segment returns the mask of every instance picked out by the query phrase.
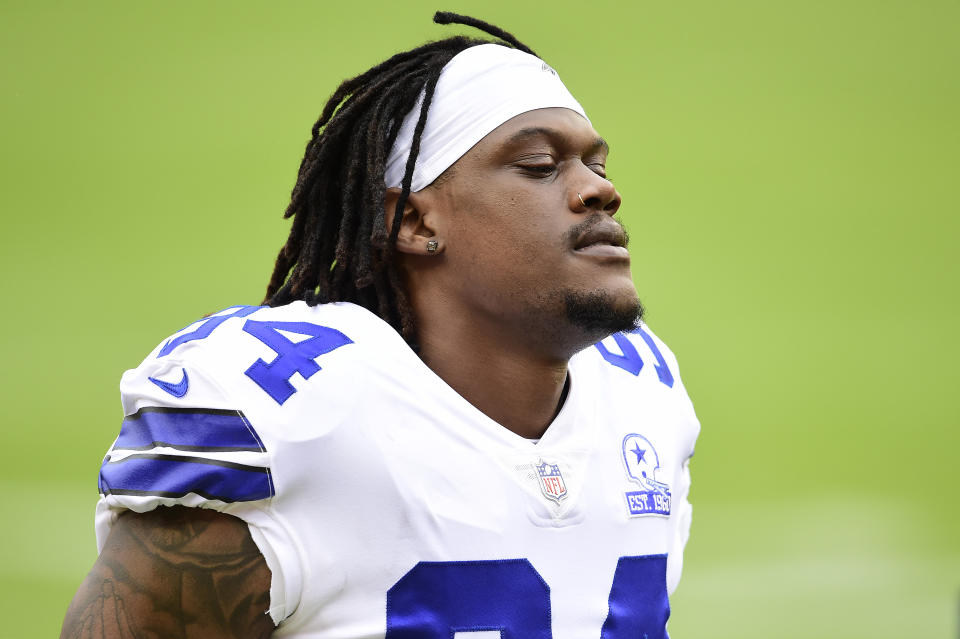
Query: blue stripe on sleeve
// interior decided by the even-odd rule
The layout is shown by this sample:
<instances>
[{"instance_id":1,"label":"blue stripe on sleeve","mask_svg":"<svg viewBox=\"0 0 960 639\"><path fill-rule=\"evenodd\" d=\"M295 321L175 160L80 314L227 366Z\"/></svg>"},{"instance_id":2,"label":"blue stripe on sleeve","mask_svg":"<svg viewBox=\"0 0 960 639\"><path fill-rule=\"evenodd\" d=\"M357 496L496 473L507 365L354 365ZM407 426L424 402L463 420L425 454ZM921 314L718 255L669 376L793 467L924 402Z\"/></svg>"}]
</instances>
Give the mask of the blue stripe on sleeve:
<instances>
[{"instance_id":1,"label":"blue stripe on sleeve","mask_svg":"<svg viewBox=\"0 0 960 639\"><path fill-rule=\"evenodd\" d=\"M102 494L155 496L177 498L193 493L208 499L228 502L251 501L272 497L275 493L270 472L267 468L193 457L183 457L175 455L135 454L115 462L106 460L101 468L99 482Z\"/></svg>"},{"instance_id":2,"label":"blue stripe on sleeve","mask_svg":"<svg viewBox=\"0 0 960 639\"><path fill-rule=\"evenodd\" d=\"M119 436L114 446L115 449L147 450L159 446L165 446L188 451L207 451L216 452L245 451L264 452L265 448L259 437L241 412L234 410L152 407L146 407L124 419Z\"/></svg>"}]
</instances>

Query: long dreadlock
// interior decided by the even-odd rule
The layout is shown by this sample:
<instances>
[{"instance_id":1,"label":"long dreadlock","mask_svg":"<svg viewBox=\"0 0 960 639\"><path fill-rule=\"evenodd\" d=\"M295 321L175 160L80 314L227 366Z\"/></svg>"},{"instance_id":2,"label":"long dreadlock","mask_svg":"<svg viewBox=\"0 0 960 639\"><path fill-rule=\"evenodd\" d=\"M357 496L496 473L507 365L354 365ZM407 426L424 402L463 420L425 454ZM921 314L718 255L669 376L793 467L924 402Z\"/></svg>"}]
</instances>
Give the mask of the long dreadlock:
<instances>
[{"instance_id":1,"label":"long dreadlock","mask_svg":"<svg viewBox=\"0 0 960 639\"><path fill-rule=\"evenodd\" d=\"M326 103L312 130L284 218L294 217L289 236L278 255L264 301L273 307L301 299L312 305L335 301L351 302L367 308L392 325L410 343L415 337L415 323L412 309L393 257L431 100L442 69L457 53L488 41L458 36L430 43L396 55L356 77L343 81ZM424 97L414 133L391 228L387 231L384 207L386 161L406 114L414 108L421 93ZM477 19L448 12L436 12L433 21L439 24L460 24L475 27L526 53L536 54L504 30Z\"/></svg>"}]
</instances>

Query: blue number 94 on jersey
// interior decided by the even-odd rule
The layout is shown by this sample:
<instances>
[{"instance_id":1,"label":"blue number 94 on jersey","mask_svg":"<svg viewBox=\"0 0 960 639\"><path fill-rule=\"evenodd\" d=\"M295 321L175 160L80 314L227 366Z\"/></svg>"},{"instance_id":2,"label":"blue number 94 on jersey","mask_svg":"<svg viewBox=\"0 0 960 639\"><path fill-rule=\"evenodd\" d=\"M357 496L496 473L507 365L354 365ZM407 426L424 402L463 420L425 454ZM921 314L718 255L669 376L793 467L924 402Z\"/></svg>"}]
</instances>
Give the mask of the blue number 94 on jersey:
<instances>
[{"instance_id":1,"label":"blue number 94 on jersey","mask_svg":"<svg viewBox=\"0 0 960 639\"><path fill-rule=\"evenodd\" d=\"M468 639L471 633L498 632L501 639L552 639L550 587L527 559L449 562L421 562L396 583L387 593L387 639ZM668 639L666 624L670 612L666 588L666 554L633 557L620 557L609 596L609 613L600 631L600 639Z\"/></svg>"}]
</instances>

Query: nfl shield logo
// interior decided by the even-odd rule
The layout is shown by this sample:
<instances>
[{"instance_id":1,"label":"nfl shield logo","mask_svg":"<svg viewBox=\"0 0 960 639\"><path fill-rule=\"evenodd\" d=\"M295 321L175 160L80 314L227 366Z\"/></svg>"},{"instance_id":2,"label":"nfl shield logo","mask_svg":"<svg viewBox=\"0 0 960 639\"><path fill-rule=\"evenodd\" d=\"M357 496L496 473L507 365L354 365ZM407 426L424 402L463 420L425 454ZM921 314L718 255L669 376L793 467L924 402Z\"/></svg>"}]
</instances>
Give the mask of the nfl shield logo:
<instances>
[{"instance_id":1,"label":"nfl shield logo","mask_svg":"<svg viewBox=\"0 0 960 639\"><path fill-rule=\"evenodd\" d=\"M541 460L536 466L541 489L543 493L547 498L559 503L567 494L567 489L558 465L548 463Z\"/></svg>"}]
</instances>

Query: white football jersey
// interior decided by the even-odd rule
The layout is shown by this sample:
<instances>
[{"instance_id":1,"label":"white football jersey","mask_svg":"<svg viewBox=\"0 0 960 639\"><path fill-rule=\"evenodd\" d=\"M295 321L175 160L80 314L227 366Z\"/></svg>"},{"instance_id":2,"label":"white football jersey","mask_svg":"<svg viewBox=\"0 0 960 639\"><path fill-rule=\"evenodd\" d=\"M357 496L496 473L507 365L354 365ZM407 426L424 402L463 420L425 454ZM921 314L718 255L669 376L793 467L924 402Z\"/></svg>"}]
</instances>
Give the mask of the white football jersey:
<instances>
[{"instance_id":1,"label":"white football jersey","mask_svg":"<svg viewBox=\"0 0 960 639\"><path fill-rule=\"evenodd\" d=\"M481 413L435 375L388 324L363 308L345 303L310 306L300 302L281 307L234 307L195 322L158 346L139 367L124 374L121 385L125 421L100 470L97 539L101 549L120 510L143 511L174 504L216 509L245 520L272 573L270 611L278 637L424 639L563 639L667 637L668 595L678 584L690 520L688 463L700 428L671 353L646 327L613 336L575 355L569 363L570 389L561 410L538 443L520 437Z\"/></svg>"}]
</instances>

